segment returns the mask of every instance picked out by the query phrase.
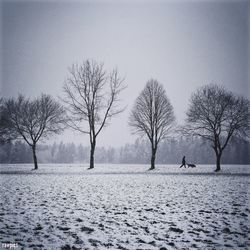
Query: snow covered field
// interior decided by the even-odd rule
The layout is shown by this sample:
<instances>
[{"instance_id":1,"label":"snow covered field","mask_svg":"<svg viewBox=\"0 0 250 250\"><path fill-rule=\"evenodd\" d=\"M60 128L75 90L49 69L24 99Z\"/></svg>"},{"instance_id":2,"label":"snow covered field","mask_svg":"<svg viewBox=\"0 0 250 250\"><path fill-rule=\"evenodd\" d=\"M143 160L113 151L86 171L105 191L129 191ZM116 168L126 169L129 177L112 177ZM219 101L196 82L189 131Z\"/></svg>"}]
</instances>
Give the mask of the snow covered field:
<instances>
[{"instance_id":1,"label":"snow covered field","mask_svg":"<svg viewBox=\"0 0 250 250\"><path fill-rule=\"evenodd\" d=\"M174 165L160 166L154 171L147 171L148 166L136 165L96 165L96 169L90 171L86 170L87 166L79 165L39 165L39 171L30 171L33 165L0 165L0 188L1 192L0 205L0 248L4 249L4 243L17 243L19 249L64 249L199 249L250 249L249 217L250 209L250 197L249 188L250 166L222 166L222 172L218 174L213 172L215 167L207 165L184 169Z\"/></svg>"}]
</instances>

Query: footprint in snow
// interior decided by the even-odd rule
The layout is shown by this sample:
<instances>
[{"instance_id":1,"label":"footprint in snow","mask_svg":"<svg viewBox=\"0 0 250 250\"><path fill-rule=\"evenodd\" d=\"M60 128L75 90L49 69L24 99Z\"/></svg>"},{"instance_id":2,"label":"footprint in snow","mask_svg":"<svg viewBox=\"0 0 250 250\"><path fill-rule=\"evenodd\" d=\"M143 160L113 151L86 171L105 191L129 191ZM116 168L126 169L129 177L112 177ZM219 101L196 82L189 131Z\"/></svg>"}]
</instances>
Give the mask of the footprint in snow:
<instances>
[{"instance_id":1,"label":"footprint in snow","mask_svg":"<svg viewBox=\"0 0 250 250\"><path fill-rule=\"evenodd\" d=\"M93 233L94 231L94 229L87 227L84 226L80 228L81 231L86 233L89 234Z\"/></svg>"},{"instance_id":2,"label":"footprint in snow","mask_svg":"<svg viewBox=\"0 0 250 250\"><path fill-rule=\"evenodd\" d=\"M181 229L174 227L170 227L169 230L170 231L178 233L182 233L185 232Z\"/></svg>"},{"instance_id":3,"label":"footprint in snow","mask_svg":"<svg viewBox=\"0 0 250 250\"><path fill-rule=\"evenodd\" d=\"M67 231L71 229L68 227L64 227L58 226L57 228L62 231Z\"/></svg>"}]
</instances>

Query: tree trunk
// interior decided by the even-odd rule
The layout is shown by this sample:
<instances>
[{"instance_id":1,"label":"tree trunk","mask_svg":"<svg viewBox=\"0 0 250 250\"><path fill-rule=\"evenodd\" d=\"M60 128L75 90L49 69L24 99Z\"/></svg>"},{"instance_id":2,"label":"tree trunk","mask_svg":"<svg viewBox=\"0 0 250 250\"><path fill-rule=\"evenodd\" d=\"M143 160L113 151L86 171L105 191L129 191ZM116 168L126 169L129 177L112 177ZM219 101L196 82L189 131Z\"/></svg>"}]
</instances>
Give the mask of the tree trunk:
<instances>
[{"instance_id":1,"label":"tree trunk","mask_svg":"<svg viewBox=\"0 0 250 250\"><path fill-rule=\"evenodd\" d=\"M91 142L90 156L90 165L89 169L93 169L94 167L94 155L96 143L95 140L92 144Z\"/></svg>"},{"instance_id":2,"label":"tree trunk","mask_svg":"<svg viewBox=\"0 0 250 250\"><path fill-rule=\"evenodd\" d=\"M36 154L36 147L34 144L32 147L33 154L34 168L36 171L38 168L38 166Z\"/></svg>"},{"instance_id":3,"label":"tree trunk","mask_svg":"<svg viewBox=\"0 0 250 250\"><path fill-rule=\"evenodd\" d=\"M155 163L156 153L156 149L154 148L152 148L151 162L151 166L149 170L151 170L155 169Z\"/></svg>"},{"instance_id":4,"label":"tree trunk","mask_svg":"<svg viewBox=\"0 0 250 250\"><path fill-rule=\"evenodd\" d=\"M216 170L215 171L217 172L221 170L221 153L217 153L219 154L216 154Z\"/></svg>"}]
</instances>

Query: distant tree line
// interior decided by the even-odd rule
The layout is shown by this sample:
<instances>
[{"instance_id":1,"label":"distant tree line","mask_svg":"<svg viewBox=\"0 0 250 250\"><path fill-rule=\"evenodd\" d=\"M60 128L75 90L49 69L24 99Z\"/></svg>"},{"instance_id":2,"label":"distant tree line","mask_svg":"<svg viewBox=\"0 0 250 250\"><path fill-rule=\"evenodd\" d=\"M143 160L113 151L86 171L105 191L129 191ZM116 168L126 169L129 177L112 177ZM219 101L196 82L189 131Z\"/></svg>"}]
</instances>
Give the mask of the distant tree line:
<instances>
[{"instance_id":1,"label":"distant tree line","mask_svg":"<svg viewBox=\"0 0 250 250\"><path fill-rule=\"evenodd\" d=\"M187 162L199 164L213 164L215 159L212 151L209 150L210 144L199 138L189 138L181 137L163 141L159 147L157 154L156 163L161 164L180 164L182 156L186 154ZM125 145L117 148L111 147L97 147L95 159L96 163L143 164L147 165L150 160L151 145L145 140L136 139L135 143ZM37 157L39 163L76 163L85 164L89 163L89 156L90 148L81 144L67 143L60 142L49 145L42 144L37 147ZM9 163L33 163L33 157L29 146L20 140L15 142L10 142L0 146L0 164ZM222 160L222 164L250 164L250 142L241 139L233 138L234 142L227 147L223 155Z\"/></svg>"}]
</instances>

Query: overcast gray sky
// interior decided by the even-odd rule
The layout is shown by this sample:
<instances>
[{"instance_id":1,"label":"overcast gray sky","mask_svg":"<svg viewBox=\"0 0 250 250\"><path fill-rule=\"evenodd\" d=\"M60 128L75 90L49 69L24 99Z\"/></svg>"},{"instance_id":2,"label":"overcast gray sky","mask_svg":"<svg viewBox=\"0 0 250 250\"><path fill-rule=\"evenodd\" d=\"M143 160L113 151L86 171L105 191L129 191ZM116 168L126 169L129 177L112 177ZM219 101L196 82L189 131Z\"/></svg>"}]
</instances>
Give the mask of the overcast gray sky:
<instances>
[{"instance_id":1,"label":"overcast gray sky","mask_svg":"<svg viewBox=\"0 0 250 250\"><path fill-rule=\"evenodd\" d=\"M73 63L82 61L88 58L103 62L107 70L117 66L121 76L126 77L125 82L128 86L122 95L123 103L128 109L121 115L113 119L110 126L105 129L98 139L98 145L111 146L119 146L132 141L137 137L131 136L127 123L129 112L135 99L144 86L147 80L154 78L164 85L168 96L173 105L178 122L182 123L185 117L185 113L191 93L198 87L212 82L225 85L229 89L241 95L250 96L249 60L250 56L250 5L248 0L230 1L5 1L1 0L1 76L0 80L2 96L16 96L19 92L31 97L39 95L41 92L48 93L56 97L62 95L62 85L68 73L68 68ZM88 144L88 136L67 132L63 136L59 136L56 140L74 141L78 143Z\"/></svg>"}]
</instances>

